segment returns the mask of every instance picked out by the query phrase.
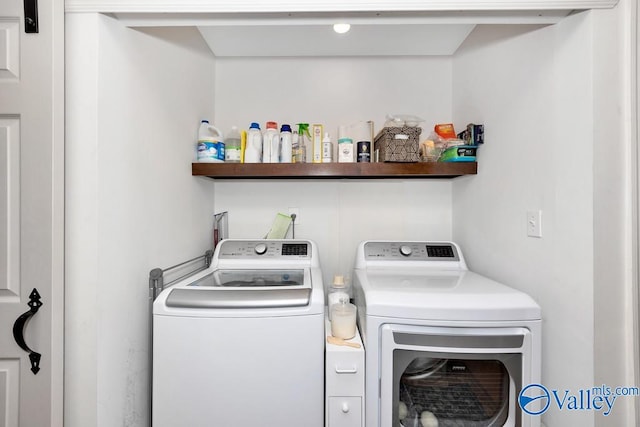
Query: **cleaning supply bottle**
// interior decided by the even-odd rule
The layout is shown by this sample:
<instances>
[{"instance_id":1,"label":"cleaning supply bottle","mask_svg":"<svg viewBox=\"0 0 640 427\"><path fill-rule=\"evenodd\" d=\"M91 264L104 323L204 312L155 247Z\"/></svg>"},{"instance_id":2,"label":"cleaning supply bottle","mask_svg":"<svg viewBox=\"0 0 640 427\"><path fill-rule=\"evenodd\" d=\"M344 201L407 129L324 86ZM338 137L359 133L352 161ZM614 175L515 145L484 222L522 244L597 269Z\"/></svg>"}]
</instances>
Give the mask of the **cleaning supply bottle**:
<instances>
[{"instance_id":1,"label":"cleaning supply bottle","mask_svg":"<svg viewBox=\"0 0 640 427\"><path fill-rule=\"evenodd\" d=\"M239 130L236 126L232 126L231 131L229 132L225 141L225 162L238 163L241 161L241 139Z\"/></svg>"},{"instance_id":2,"label":"cleaning supply bottle","mask_svg":"<svg viewBox=\"0 0 640 427\"><path fill-rule=\"evenodd\" d=\"M299 148L301 151L301 158L300 162L306 162L310 163L314 160L312 157L313 153L311 145L311 136L309 130L309 123L298 123L298 140Z\"/></svg>"},{"instance_id":3,"label":"cleaning supply bottle","mask_svg":"<svg viewBox=\"0 0 640 427\"><path fill-rule=\"evenodd\" d=\"M240 156L240 161L241 163L245 163L245 155L247 139L247 130L242 129L240 132L241 149Z\"/></svg>"},{"instance_id":4,"label":"cleaning supply bottle","mask_svg":"<svg viewBox=\"0 0 640 427\"><path fill-rule=\"evenodd\" d=\"M322 163L332 163L333 146L328 132L325 132L324 136L322 140Z\"/></svg>"},{"instance_id":5,"label":"cleaning supply bottle","mask_svg":"<svg viewBox=\"0 0 640 427\"><path fill-rule=\"evenodd\" d=\"M338 157L337 161L343 163L347 163L354 162L354 146L352 138L348 135L347 126L341 125L338 129Z\"/></svg>"},{"instance_id":6,"label":"cleaning supply bottle","mask_svg":"<svg viewBox=\"0 0 640 427\"><path fill-rule=\"evenodd\" d=\"M353 145L353 139L346 137L338 139L338 162L347 163L354 162Z\"/></svg>"},{"instance_id":7,"label":"cleaning supply bottle","mask_svg":"<svg viewBox=\"0 0 640 427\"><path fill-rule=\"evenodd\" d=\"M312 159L312 163L322 163L322 150L323 128L323 124L313 124L311 133Z\"/></svg>"},{"instance_id":8,"label":"cleaning supply bottle","mask_svg":"<svg viewBox=\"0 0 640 427\"><path fill-rule=\"evenodd\" d=\"M347 284L346 284L342 275L335 275L334 278L333 283L330 288L327 295L327 306L329 315L329 319L331 319L331 309L333 305L338 304L346 304L350 302L349 288Z\"/></svg>"},{"instance_id":9,"label":"cleaning supply bottle","mask_svg":"<svg viewBox=\"0 0 640 427\"><path fill-rule=\"evenodd\" d=\"M292 143L293 145L291 127L287 124L283 124L280 131L280 163L292 163Z\"/></svg>"},{"instance_id":10,"label":"cleaning supply bottle","mask_svg":"<svg viewBox=\"0 0 640 427\"><path fill-rule=\"evenodd\" d=\"M272 121L266 122L266 129L263 136L263 151L262 153L263 163L279 163L279 134L277 130L277 123Z\"/></svg>"},{"instance_id":11,"label":"cleaning supply bottle","mask_svg":"<svg viewBox=\"0 0 640 427\"><path fill-rule=\"evenodd\" d=\"M300 139L297 131L293 131L292 140L292 163L304 163L304 159L305 160L303 151L301 150Z\"/></svg>"},{"instance_id":12,"label":"cleaning supply bottle","mask_svg":"<svg viewBox=\"0 0 640 427\"><path fill-rule=\"evenodd\" d=\"M250 126L249 130L247 134L247 140L245 150L244 163L262 163L262 147L263 143L262 138L262 133L259 124L253 121Z\"/></svg>"},{"instance_id":13,"label":"cleaning supply bottle","mask_svg":"<svg viewBox=\"0 0 640 427\"><path fill-rule=\"evenodd\" d=\"M198 134L197 153L197 162L224 162L224 146L222 132L215 127L209 124L209 120L203 119L200 123Z\"/></svg>"}]
</instances>

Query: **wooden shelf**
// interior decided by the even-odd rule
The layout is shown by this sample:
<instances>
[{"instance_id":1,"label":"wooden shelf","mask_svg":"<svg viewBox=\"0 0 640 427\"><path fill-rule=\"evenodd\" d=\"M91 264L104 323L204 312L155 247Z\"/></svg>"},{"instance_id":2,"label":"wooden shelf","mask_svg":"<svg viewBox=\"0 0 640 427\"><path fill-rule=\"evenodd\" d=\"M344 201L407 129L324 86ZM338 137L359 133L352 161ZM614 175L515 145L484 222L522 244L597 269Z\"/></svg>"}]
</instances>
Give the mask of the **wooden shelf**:
<instances>
[{"instance_id":1,"label":"wooden shelf","mask_svg":"<svg viewBox=\"0 0 640 427\"><path fill-rule=\"evenodd\" d=\"M305 179L321 179L344 178L366 179L385 178L451 178L466 175L477 175L477 162L454 162L450 163L430 162L421 162L419 163L306 163L278 164L260 163L252 164L230 163L192 163L192 175L223 179L244 179L261 178L282 179L286 178Z\"/></svg>"}]
</instances>

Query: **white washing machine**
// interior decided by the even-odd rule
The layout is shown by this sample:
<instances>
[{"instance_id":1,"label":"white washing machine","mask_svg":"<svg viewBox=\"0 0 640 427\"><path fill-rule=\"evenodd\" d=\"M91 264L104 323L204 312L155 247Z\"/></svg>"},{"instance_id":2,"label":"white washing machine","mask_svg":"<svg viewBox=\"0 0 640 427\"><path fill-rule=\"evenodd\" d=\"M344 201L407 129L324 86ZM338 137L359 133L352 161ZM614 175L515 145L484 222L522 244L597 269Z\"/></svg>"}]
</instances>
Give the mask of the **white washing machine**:
<instances>
[{"instance_id":1,"label":"white washing machine","mask_svg":"<svg viewBox=\"0 0 640 427\"><path fill-rule=\"evenodd\" d=\"M517 403L519 391L528 384L540 382L541 358L541 309L532 298L521 292L469 271L460 248L452 242L421 242L367 241L360 244L357 250L354 275L354 298L358 308L358 321L365 348L365 414L367 427L496 426L540 426L539 417L524 414Z\"/></svg>"},{"instance_id":2,"label":"white washing machine","mask_svg":"<svg viewBox=\"0 0 640 427\"><path fill-rule=\"evenodd\" d=\"M154 427L269 426L323 426L324 408L324 295L318 250L314 242L303 240L224 240L216 248L210 268L163 291L155 301L153 309L153 377L152 422Z\"/></svg>"}]
</instances>

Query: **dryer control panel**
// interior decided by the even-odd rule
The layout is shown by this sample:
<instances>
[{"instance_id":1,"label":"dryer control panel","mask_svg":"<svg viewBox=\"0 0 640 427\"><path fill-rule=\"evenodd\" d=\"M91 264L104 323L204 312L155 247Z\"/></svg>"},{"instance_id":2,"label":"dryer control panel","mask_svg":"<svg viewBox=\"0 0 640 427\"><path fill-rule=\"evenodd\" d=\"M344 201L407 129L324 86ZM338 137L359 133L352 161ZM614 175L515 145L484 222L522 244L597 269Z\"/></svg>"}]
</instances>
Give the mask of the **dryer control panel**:
<instances>
[{"instance_id":1,"label":"dryer control panel","mask_svg":"<svg viewBox=\"0 0 640 427\"><path fill-rule=\"evenodd\" d=\"M456 262L460 259L455 244L444 242L383 242L377 241L375 242L367 242L364 246L365 260L415 261L451 261Z\"/></svg>"},{"instance_id":2,"label":"dryer control panel","mask_svg":"<svg viewBox=\"0 0 640 427\"><path fill-rule=\"evenodd\" d=\"M261 259L265 258L288 259L298 260L303 259L310 259L312 255L311 246L310 242L300 241L257 240L223 240L220 244L220 248L217 255L218 259Z\"/></svg>"}]
</instances>

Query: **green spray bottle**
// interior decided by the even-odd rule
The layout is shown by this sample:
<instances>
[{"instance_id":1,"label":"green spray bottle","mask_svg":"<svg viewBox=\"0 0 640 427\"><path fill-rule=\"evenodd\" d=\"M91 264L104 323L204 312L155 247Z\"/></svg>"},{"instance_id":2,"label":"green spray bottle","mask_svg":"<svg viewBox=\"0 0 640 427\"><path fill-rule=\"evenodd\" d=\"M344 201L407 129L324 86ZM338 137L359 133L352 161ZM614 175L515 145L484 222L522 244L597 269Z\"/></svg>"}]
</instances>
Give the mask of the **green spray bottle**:
<instances>
[{"instance_id":1,"label":"green spray bottle","mask_svg":"<svg viewBox=\"0 0 640 427\"><path fill-rule=\"evenodd\" d=\"M293 153L294 163L304 163L308 161L311 162L311 157L307 157L311 152L311 136L309 132L309 123L298 123L298 132L297 145L294 140Z\"/></svg>"}]
</instances>

